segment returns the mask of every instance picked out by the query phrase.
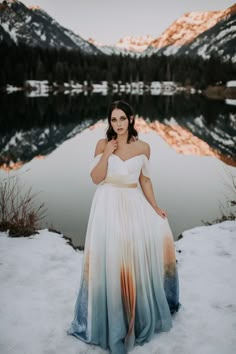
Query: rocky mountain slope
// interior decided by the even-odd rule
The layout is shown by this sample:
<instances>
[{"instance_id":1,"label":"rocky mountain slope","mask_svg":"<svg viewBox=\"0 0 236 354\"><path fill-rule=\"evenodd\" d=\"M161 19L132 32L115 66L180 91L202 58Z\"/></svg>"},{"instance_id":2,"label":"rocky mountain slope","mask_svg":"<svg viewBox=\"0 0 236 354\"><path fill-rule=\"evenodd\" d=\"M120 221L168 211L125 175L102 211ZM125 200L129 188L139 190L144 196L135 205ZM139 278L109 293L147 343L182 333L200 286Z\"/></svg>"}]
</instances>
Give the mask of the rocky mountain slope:
<instances>
[{"instance_id":1,"label":"rocky mountain slope","mask_svg":"<svg viewBox=\"0 0 236 354\"><path fill-rule=\"evenodd\" d=\"M205 12L192 12L184 15L178 19L157 38L153 41L144 53L146 55L150 55L154 53L168 55L178 54L201 55L206 57L214 52L222 55L225 60L229 59L235 52L235 45L236 37L235 24L236 4L231 7L223 11Z\"/></svg>"},{"instance_id":2,"label":"rocky mountain slope","mask_svg":"<svg viewBox=\"0 0 236 354\"><path fill-rule=\"evenodd\" d=\"M114 46L104 45L91 38L87 41L71 31L63 27L43 10L36 6L28 8L18 0L7 0L0 3L0 42L5 41L9 43L23 43L33 46L40 46L44 48L53 47L58 48L79 49L85 53L94 54L103 53L109 55L113 54L118 55L144 56L153 54L162 55L184 54L193 56L198 55L207 58L214 53L221 55L223 59L236 61L236 4L222 11L195 12L187 13L178 19L157 38L155 39L148 35L135 37L127 36L119 40Z\"/></svg>"},{"instance_id":3,"label":"rocky mountain slope","mask_svg":"<svg viewBox=\"0 0 236 354\"><path fill-rule=\"evenodd\" d=\"M100 53L99 49L71 31L63 27L44 11L38 7L27 8L24 4L17 0L7 0L0 3L0 41L6 41L9 43L23 43L32 46L39 46L45 48L53 47L56 48L79 49L85 53L94 54Z\"/></svg>"},{"instance_id":4,"label":"rocky mountain slope","mask_svg":"<svg viewBox=\"0 0 236 354\"><path fill-rule=\"evenodd\" d=\"M210 58L213 54L221 56L223 60L232 60L232 62L236 62L236 11L235 13L223 19L219 22L213 27L201 34L194 40L190 43L181 47L177 54L184 54L193 56L195 55L199 55L206 59Z\"/></svg>"}]
</instances>

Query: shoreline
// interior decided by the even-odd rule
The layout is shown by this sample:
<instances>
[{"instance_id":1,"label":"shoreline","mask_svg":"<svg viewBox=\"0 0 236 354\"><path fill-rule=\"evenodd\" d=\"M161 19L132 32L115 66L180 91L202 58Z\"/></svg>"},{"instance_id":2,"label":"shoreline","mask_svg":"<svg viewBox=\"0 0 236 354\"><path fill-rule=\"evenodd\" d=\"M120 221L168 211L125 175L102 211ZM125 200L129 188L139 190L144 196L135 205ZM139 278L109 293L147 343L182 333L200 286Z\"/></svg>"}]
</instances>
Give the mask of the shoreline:
<instances>
[{"instance_id":1,"label":"shoreline","mask_svg":"<svg viewBox=\"0 0 236 354\"><path fill-rule=\"evenodd\" d=\"M105 93L108 95L116 93L130 93L134 91L137 95L149 94L160 95L166 95L193 94L201 94L210 99L220 100L231 99L236 99L236 87L234 86L220 85L216 85L212 84L202 89L197 89L195 85L184 85L184 84L172 81L155 81L146 83L142 81L126 82L122 83L120 82L112 82L102 81L98 83L77 82L71 81L70 83L66 82L60 84L56 83L51 83L47 80L40 81L36 80L27 80L23 86L17 87L11 84L7 84L0 88L0 92L5 93L12 93L21 91L32 97L42 96L47 97L51 94L57 93L72 94L79 93L77 94L99 93L97 94Z\"/></svg>"}]
</instances>

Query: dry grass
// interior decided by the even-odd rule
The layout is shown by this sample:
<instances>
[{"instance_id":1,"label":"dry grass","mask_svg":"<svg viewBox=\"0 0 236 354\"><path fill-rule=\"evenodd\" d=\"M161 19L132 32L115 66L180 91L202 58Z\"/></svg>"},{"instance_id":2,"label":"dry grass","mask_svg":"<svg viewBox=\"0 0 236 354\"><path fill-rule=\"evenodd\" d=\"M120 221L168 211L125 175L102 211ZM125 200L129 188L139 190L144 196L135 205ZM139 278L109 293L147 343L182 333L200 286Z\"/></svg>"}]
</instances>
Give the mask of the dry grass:
<instances>
[{"instance_id":1,"label":"dry grass","mask_svg":"<svg viewBox=\"0 0 236 354\"><path fill-rule=\"evenodd\" d=\"M9 177L3 179L0 183L0 231L9 231L9 236L17 237L18 236L29 236L36 233L39 226L39 222L45 217L46 209L44 203L38 205L36 201L37 193L32 193L32 187L26 188L20 181L18 176Z\"/></svg>"}]
</instances>

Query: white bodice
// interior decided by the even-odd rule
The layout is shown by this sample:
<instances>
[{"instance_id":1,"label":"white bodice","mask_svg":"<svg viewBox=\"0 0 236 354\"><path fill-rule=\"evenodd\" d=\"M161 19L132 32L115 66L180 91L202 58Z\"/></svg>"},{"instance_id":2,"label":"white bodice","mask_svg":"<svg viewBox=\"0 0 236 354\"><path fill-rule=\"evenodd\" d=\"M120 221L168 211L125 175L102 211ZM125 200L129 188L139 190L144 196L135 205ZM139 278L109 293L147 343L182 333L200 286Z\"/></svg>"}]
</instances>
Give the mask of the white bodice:
<instances>
[{"instance_id":1,"label":"white bodice","mask_svg":"<svg viewBox=\"0 0 236 354\"><path fill-rule=\"evenodd\" d=\"M107 177L111 177L123 183L138 183L140 172L147 177L150 177L150 166L149 161L145 154L141 154L130 158L124 161L118 155L112 154L108 160L108 164ZM100 159L103 154L98 154L92 162L90 170L94 168Z\"/></svg>"}]
</instances>

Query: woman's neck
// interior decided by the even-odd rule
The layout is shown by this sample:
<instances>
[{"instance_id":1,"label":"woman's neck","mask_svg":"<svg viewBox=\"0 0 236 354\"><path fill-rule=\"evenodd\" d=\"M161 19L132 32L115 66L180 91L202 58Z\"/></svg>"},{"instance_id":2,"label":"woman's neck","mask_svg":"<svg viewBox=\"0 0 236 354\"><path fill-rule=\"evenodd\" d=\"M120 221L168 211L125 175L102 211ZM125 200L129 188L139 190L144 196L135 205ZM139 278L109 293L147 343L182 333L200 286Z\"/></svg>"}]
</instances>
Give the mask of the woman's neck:
<instances>
[{"instance_id":1,"label":"woman's neck","mask_svg":"<svg viewBox=\"0 0 236 354\"><path fill-rule=\"evenodd\" d=\"M126 145L127 143L128 134L118 136L120 135L118 135L116 139L118 142L120 146Z\"/></svg>"}]
</instances>

